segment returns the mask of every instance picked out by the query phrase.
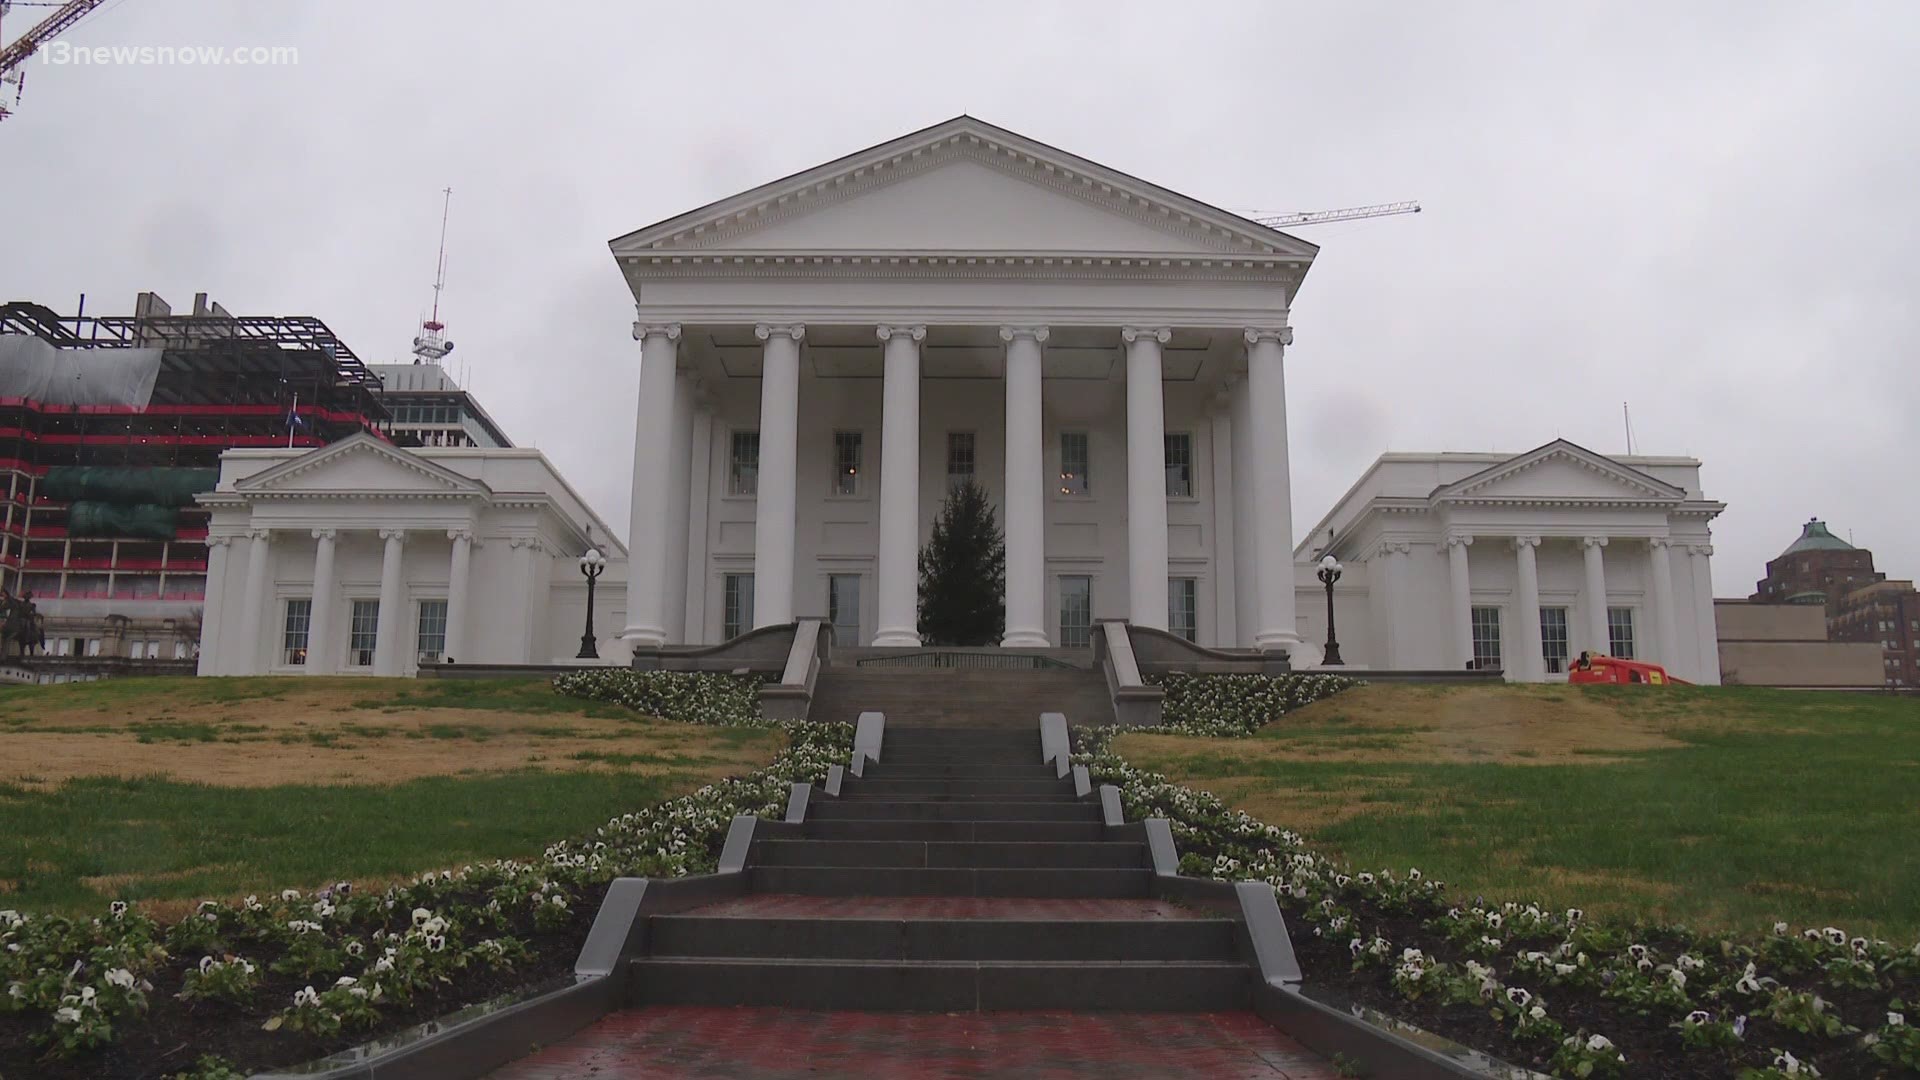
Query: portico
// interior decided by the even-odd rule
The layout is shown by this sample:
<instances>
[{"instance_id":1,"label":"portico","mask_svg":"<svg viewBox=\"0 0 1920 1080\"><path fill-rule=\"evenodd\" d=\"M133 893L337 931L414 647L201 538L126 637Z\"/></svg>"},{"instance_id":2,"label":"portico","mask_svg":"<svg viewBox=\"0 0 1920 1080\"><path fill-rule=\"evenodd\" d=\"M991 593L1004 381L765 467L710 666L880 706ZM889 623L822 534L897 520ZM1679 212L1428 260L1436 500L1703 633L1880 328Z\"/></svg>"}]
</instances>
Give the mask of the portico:
<instances>
[{"instance_id":1,"label":"portico","mask_svg":"<svg viewBox=\"0 0 1920 1080\"><path fill-rule=\"evenodd\" d=\"M1285 650L1297 643L1284 377L1291 300L1317 249L1313 245L966 116L645 228L610 244L635 298L640 383L633 479L632 558L624 636L637 646L709 642L805 614L828 615L861 645L915 646L918 552L949 483L972 478L999 508L1006 539L1006 646L1079 645L1096 612L1220 645ZM1246 449L1236 456L1235 411L1244 415Z\"/></svg>"}]
</instances>

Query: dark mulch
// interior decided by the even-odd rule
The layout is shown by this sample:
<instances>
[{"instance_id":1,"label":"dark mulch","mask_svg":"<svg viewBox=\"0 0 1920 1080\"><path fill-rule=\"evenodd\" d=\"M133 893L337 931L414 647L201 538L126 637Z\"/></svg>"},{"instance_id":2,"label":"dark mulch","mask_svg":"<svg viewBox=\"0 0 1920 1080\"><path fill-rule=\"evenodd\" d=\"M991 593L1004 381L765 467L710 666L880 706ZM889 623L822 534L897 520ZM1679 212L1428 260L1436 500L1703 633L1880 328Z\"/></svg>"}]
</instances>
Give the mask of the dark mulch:
<instances>
[{"instance_id":1,"label":"dark mulch","mask_svg":"<svg viewBox=\"0 0 1920 1080\"><path fill-rule=\"evenodd\" d=\"M484 1002L570 973L606 890L605 884L584 889L568 923L552 931L538 931L528 915L516 919L508 932L526 942L531 958L510 971L467 971L452 986L417 993L410 1005L382 1008L382 1025L323 1039L286 1031L265 1032L260 1025L292 1004L292 994L312 982L322 990L333 981L277 975L265 969L274 956L248 957L261 963L263 977L251 1007L241 1008L212 1003L187 1003L175 997L187 971L199 958L182 958L150 979L155 985L146 1015L116 1025L116 1042L66 1061L47 1060L30 1038L47 1023L43 1015L0 1014L0 1077L12 1080L153 1080L190 1067L201 1054L221 1055L246 1072L296 1064L397 1032L472 1004Z\"/></svg>"}]
</instances>

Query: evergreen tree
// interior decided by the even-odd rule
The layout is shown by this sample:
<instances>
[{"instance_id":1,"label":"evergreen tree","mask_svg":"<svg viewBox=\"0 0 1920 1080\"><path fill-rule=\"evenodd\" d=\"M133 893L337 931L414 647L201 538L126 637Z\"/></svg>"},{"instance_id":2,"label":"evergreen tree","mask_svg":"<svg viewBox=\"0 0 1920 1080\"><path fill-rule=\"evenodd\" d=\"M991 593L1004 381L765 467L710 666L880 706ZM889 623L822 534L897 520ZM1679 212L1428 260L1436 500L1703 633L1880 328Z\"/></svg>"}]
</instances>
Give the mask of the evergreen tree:
<instances>
[{"instance_id":1,"label":"evergreen tree","mask_svg":"<svg viewBox=\"0 0 1920 1080\"><path fill-rule=\"evenodd\" d=\"M970 479L950 489L926 547L920 552L918 630L927 644L958 646L997 645L1003 636L1005 621L1004 597L1005 553L1003 537L993 508L982 489Z\"/></svg>"}]
</instances>

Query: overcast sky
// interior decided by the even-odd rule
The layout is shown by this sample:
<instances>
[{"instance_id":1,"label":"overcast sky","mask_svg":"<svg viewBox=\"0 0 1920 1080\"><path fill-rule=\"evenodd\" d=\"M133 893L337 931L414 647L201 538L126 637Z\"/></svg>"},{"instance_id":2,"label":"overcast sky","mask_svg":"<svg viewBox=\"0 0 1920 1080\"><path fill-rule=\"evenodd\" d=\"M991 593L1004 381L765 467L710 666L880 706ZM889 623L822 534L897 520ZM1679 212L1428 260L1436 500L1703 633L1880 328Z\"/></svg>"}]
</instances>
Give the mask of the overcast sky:
<instances>
[{"instance_id":1,"label":"overcast sky","mask_svg":"<svg viewBox=\"0 0 1920 1080\"><path fill-rule=\"evenodd\" d=\"M964 112L1220 206L1287 212L1417 198L1424 214L1299 231L1323 247L1292 312L1298 340L1288 357L1296 529L1306 530L1382 450L1525 450L1560 435L1605 453L1625 450L1620 403L1629 400L1639 450L1700 456L1706 493L1729 504L1714 526L1716 593L1742 596L1809 515L1821 515L1895 577L1920 575L1920 259L1920 4L1673 4L742 3L490 3L477 0L113 0L64 38L73 45L295 46L297 66L30 66L22 109L0 126L0 297L123 314L146 288L184 309L203 290L237 313L318 315L368 361L401 360L430 299L441 187L455 189L445 320L481 401L519 444L537 446L624 533L638 350L629 335L630 298L604 245L612 236ZM3 31L11 39L48 9L16 8Z\"/></svg>"}]
</instances>

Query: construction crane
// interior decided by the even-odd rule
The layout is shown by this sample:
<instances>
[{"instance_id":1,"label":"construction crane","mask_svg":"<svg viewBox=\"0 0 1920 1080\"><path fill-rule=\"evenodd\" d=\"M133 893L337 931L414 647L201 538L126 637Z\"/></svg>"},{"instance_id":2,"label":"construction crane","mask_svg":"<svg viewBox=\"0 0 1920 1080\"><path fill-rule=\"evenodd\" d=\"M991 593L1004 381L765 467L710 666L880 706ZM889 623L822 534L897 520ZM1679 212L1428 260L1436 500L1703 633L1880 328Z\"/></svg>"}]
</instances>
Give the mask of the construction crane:
<instances>
[{"instance_id":1,"label":"construction crane","mask_svg":"<svg viewBox=\"0 0 1920 1080\"><path fill-rule=\"evenodd\" d=\"M1284 214L1271 214L1255 211L1244 215L1259 224L1276 229L1417 213L1422 209L1417 201L1406 201L1333 210Z\"/></svg>"},{"instance_id":2,"label":"construction crane","mask_svg":"<svg viewBox=\"0 0 1920 1080\"><path fill-rule=\"evenodd\" d=\"M72 26L102 4L105 0L65 0L55 11L16 40L0 47L0 120L4 120L13 111L4 100L6 89L11 86L16 109L24 88L26 61L42 46ZM0 18L12 5L4 0L0 0Z\"/></svg>"}]
</instances>

